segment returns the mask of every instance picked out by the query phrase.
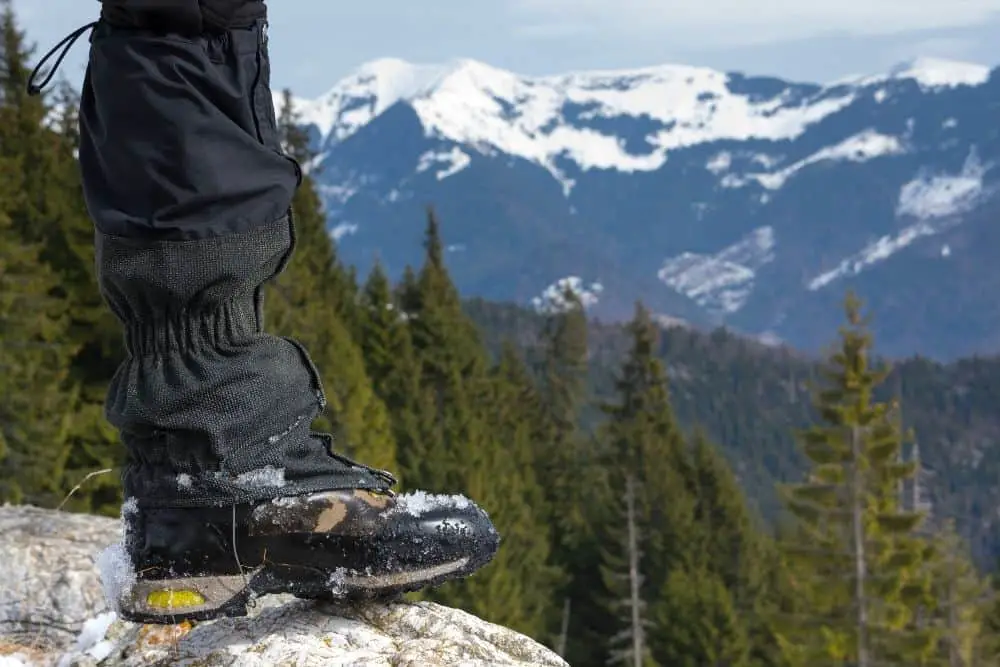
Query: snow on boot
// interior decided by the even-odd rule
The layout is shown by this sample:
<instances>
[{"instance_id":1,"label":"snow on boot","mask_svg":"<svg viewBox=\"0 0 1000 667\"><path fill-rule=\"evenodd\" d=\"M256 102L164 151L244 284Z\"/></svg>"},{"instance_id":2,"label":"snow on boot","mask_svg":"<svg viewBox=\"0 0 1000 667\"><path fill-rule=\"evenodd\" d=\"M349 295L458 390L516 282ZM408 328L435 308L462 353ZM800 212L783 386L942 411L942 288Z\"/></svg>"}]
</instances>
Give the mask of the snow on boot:
<instances>
[{"instance_id":1,"label":"snow on boot","mask_svg":"<svg viewBox=\"0 0 1000 667\"><path fill-rule=\"evenodd\" d=\"M245 615L252 600L259 595L289 593L308 598L337 598L350 600L392 597L470 575L493 559L501 539L484 511L462 496L436 496L418 492L406 495L364 490L340 490L279 498L259 504L225 508L139 510L133 502L124 513L125 541L102 556L103 579L110 584L108 592L121 617L134 622L163 624Z\"/></svg>"}]
</instances>

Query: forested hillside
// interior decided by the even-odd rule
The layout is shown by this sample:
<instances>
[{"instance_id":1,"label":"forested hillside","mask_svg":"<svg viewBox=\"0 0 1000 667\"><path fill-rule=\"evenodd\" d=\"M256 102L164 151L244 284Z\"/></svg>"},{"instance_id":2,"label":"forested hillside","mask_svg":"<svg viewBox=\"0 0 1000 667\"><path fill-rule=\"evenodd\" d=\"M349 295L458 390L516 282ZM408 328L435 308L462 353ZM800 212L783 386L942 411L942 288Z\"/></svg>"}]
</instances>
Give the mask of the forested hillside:
<instances>
[{"instance_id":1,"label":"forested hillside","mask_svg":"<svg viewBox=\"0 0 1000 667\"><path fill-rule=\"evenodd\" d=\"M773 518L779 506L773 483L799 478L805 463L794 432L817 418L810 389L822 376L822 362L786 348L769 346L719 329L708 333L678 326L662 329L657 354L663 359L670 383L672 404L683 426L701 425L724 452L750 498L766 517ZM922 467L922 496L937 516L953 520L973 543L979 564L991 567L1000 553L1000 525L995 508L1000 507L1000 415L1000 357L976 357L945 365L920 357L893 362L889 378L875 391L879 400L900 399L902 423L914 432ZM475 300L466 304L467 312L479 325L488 348L496 351L508 337L527 349L536 344L547 318L524 308ZM590 323L589 394L594 402L614 396L613 378L628 348L628 334L624 326ZM584 426L592 425L597 416L593 408L584 415Z\"/></svg>"},{"instance_id":2,"label":"forested hillside","mask_svg":"<svg viewBox=\"0 0 1000 667\"><path fill-rule=\"evenodd\" d=\"M994 665L1000 657L1000 615L989 576L973 567L966 535L981 549L991 543L996 449L997 362L979 359L944 367L917 360L903 363L897 376L883 373L856 299L845 300L843 332L831 331L829 358L816 362L728 335L659 327L640 303L627 328L590 323L573 293L545 316L507 306L462 300L448 272L442 238L451 224L427 213L423 261L394 285L379 268L361 277L338 259L312 179L307 177L294 202L301 241L290 267L266 292L269 328L305 342L321 370L330 406L317 426L333 430L349 456L400 472L403 488L466 493L489 510L504 538L497 560L473 577L425 595L546 641L576 667L604 665L611 659L630 666ZM8 2L0 0L0 435L0 500L116 515L121 501L116 469L123 454L101 414L104 389L122 354L120 333L96 291L90 231L76 171L74 97L67 89L43 101L23 94L29 57ZM289 104L279 120L287 150L305 160L307 141ZM925 512L924 487L932 490L933 512ZM919 453L902 425L913 426Z\"/></svg>"}]
</instances>

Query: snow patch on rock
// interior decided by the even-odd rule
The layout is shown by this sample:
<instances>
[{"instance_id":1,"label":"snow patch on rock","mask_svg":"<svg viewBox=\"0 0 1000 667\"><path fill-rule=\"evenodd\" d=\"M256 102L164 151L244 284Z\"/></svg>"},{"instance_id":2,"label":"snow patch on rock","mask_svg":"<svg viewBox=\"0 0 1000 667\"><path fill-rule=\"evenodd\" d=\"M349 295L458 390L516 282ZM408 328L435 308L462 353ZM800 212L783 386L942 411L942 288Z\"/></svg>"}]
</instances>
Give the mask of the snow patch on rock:
<instances>
[{"instance_id":1,"label":"snow patch on rock","mask_svg":"<svg viewBox=\"0 0 1000 667\"><path fill-rule=\"evenodd\" d=\"M456 146L447 151L429 151L424 153L419 157L417 169L417 173L422 173L429 170L436 165L443 166L435 174L438 181L443 180L467 168L471 163L471 157Z\"/></svg>"},{"instance_id":2,"label":"snow patch on rock","mask_svg":"<svg viewBox=\"0 0 1000 667\"><path fill-rule=\"evenodd\" d=\"M594 282L588 285L578 276L567 276L556 281L544 289L540 296L533 298L531 302L536 311L543 314L552 314L564 312L573 307L573 297L585 310L597 305L604 288L600 282Z\"/></svg>"},{"instance_id":3,"label":"snow patch on rock","mask_svg":"<svg viewBox=\"0 0 1000 667\"><path fill-rule=\"evenodd\" d=\"M870 129L847 138L832 146L825 147L777 172L769 173L750 173L740 176L729 174L722 180L722 186L730 188L742 187L751 181L755 181L765 188L772 190L780 189L790 178L807 166L826 161L835 161L866 162L878 157L904 154L905 148L898 138L882 134Z\"/></svg>"},{"instance_id":4,"label":"snow patch on rock","mask_svg":"<svg viewBox=\"0 0 1000 667\"><path fill-rule=\"evenodd\" d=\"M736 243L715 254L706 254L686 252L666 260L657 276L669 287L692 299L711 313L717 315L730 315L742 309L752 292L758 269L773 261L776 242L774 230L768 225L753 231Z\"/></svg>"},{"instance_id":5,"label":"snow patch on rock","mask_svg":"<svg viewBox=\"0 0 1000 667\"><path fill-rule=\"evenodd\" d=\"M961 215L970 211L993 192L984 186L984 176L988 169L979 159L973 149L968 156L960 172L956 174L934 174L922 173L901 188L895 214L903 220L918 220L891 234L886 234L867 244L858 252L842 260L833 268L821 273L807 283L808 290L816 291L843 277L857 275L867 268L883 261L922 238L937 235L961 223ZM950 249L941 252L942 256L949 256Z\"/></svg>"},{"instance_id":6,"label":"snow patch on rock","mask_svg":"<svg viewBox=\"0 0 1000 667\"><path fill-rule=\"evenodd\" d=\"M821 274L809 282L807 286L810 291L815 291L831 283L840 278L859 274L866 268L884 260L890 257L901 249L907 247L920 238L936 234L938 230L930 224L924 223L918 223L904 229L896 234L886 235L867 245L859 252L842 261L833 269Z\"/></svg>"},{"instance_id":7,"label":"snow patch on rock","mask_svg":"<svg viewBox=\"0 0 1000 667\"><path fill-rule=\"evenodd\" d=\"M903 185L900 191L896 212L897 216L908 216L923 220L928 220L955 215L967 212L976 206L985 194L983 179L987 169L980 161L975 151L971 151L959 174L923 174Z\"/></svg>"}]
</instances>

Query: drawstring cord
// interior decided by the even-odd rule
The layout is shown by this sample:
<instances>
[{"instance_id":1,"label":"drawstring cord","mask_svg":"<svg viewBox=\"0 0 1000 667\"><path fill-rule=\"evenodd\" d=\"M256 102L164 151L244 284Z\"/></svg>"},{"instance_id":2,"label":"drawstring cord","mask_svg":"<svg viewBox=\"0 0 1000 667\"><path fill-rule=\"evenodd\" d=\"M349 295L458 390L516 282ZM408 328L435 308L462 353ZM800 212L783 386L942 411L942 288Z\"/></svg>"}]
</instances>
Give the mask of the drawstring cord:
<instances>
[{"instance_id":1,"label":"drawstring cord","mask_svg":"<svg viewBox=\"0 0 1000 667\"><path fill-rule=\"evenodd\" d=\"M94 21L77 29L62 39L58 44L48 51L36 66L29 77L27 85L27 91L30 96L38 96L51 81L70 50L79 38L86 32L96 27L99 22ZM35 83L43 67L60 49L62 49L54 65L39 85Z\"/></svg>"}]
</instances>

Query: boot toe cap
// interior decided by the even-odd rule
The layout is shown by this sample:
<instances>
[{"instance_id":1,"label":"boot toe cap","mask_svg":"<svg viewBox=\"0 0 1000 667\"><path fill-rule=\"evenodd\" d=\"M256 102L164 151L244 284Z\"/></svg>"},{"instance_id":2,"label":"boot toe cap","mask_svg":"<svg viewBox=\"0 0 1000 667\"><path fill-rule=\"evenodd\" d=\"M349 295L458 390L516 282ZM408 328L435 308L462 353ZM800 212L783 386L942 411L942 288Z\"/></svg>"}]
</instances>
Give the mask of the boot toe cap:
<instances>
[{"instance_id":1,"label":"boot toe cap","mask_svg":"<svg viewBox=\"0 0 1000 667\"><path fill-rule=\"evenodd\" d=\"M401 541L409 546L397 552L399 556L425 564L453 561L464 559L468 561L465 569L477 569L492 560L499 547L500 536L486 511L470 502L461 506L437 506L418 513L398 513L394 531L397 536L394 547L399 549Z\"/></svg>"}]
</instances>

